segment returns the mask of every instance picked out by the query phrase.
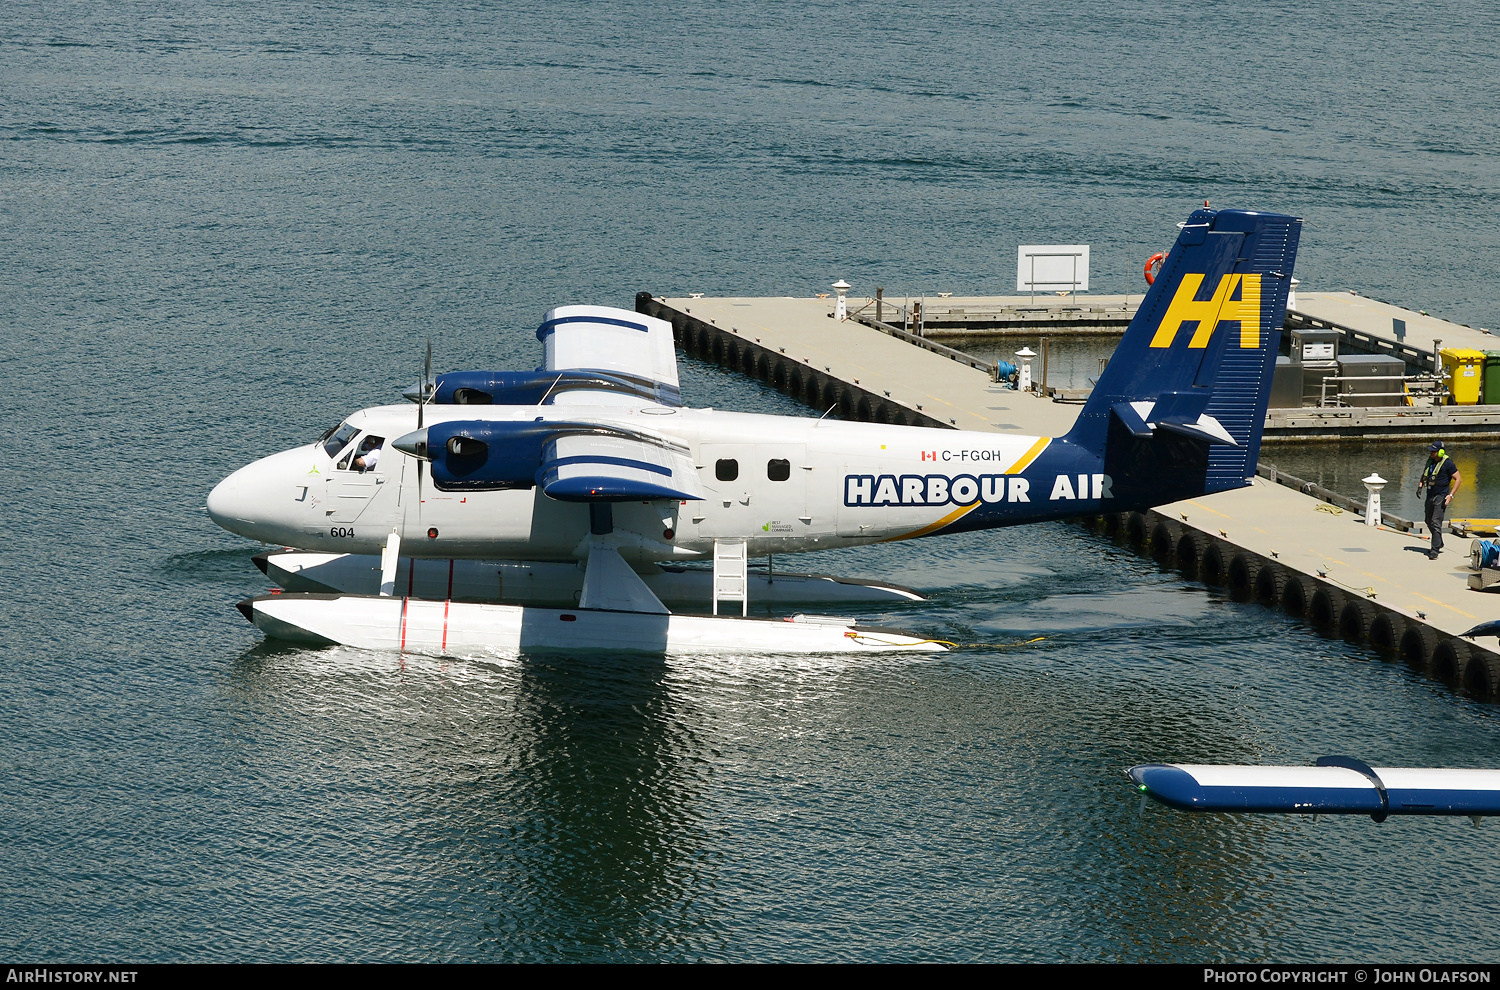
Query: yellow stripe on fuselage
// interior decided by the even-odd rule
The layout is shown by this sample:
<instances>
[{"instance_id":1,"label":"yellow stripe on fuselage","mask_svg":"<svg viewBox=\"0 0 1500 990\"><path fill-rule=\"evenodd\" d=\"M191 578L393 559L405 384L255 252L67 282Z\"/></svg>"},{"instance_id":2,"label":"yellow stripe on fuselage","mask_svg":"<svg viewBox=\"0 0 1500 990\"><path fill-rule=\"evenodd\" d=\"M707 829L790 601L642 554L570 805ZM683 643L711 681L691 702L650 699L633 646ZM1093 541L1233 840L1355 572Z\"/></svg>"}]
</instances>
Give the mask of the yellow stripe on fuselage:
<instances>
[{"instance_id":1,"label":"yellow stripe on fuselage","mask_svg":"<svg viewBox=\"0 0 1500 990\"><path fill-rule=\"evenodd\" d=\"M1020 458L1006 469L1005 474L1011 475L1020 473L1035 460L1050 443L1051 438L1044 437L1038 439Z\"/></svg>"},{"instance_id":2,"label":"yellow stripe on fuselage","mask_svg":"<svg viewBox=\"0 0 1500 990\"><path fill-rule=\"evenodd\" d=\"M908 533L887 538L879 542L890 542L925 536L939 530L967 514L983 503L979 499L972 504L956 509L933 523Z\"/></svg>"},{"instance_id":3,"label":"yellow stripe on fuselage","mask_svg":"<svg viewBox=\"0 0 1500 990\"><path fill-rule=\"evenodd\" d=\"M983 503L980 499L971 504L958 508L934 522L909 533L886 538L880 542L888 542L921 537L938 531L967 514ZM1004 475L1019 474L1037 458L1049 445L1052 438L1044 437L1038 439L1020 458L1005 470Z\"/></svg>"}]
</instances>

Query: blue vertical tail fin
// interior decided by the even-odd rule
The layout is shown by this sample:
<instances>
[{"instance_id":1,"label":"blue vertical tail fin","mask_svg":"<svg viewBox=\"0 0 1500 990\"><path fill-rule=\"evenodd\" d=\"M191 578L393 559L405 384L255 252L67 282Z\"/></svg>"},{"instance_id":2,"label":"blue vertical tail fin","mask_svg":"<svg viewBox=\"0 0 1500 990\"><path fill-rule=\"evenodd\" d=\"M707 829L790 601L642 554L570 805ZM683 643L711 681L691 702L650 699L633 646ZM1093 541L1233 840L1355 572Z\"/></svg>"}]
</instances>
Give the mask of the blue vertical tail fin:
<instances>
[{"instance_id":1,"label":"blue vertical tail fin","mask_svg":"<svg viewBox=\"0 0 1500 990\"><path fill-rule=\"evenodd\" d=\"M1200 209L1191 215L1066 440L1101 454L1120 507L1161 503L1244 486L1254 474L1302 221L1289 216L1234 210Z\"/></svg>"}]
</instances>

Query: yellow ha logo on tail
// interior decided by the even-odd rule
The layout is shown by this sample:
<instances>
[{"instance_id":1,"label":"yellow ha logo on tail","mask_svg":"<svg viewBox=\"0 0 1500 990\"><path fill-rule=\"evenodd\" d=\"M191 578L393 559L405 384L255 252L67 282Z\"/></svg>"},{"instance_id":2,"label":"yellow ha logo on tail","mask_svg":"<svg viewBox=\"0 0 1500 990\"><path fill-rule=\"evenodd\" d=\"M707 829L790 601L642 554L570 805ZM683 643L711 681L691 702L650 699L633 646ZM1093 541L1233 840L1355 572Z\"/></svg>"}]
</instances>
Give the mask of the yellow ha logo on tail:
<instances>
[{"instance_id":1,"label":"yellow ha logo on tail","mask_svg":"<svg viewBox=\"0 0 1500 990\"><path fill-rule=\"evenodd\" d=\"M1205 348L1219 322L1238 321L1240 325L1240 348L1256 348L1260 346L1261 274L1227 274L1222 276L1210 300L1200 300L1196 298L1205 278L1204 274L1185 274L1150 345L1154 348L1169 348L1184 323L1197 322L1197 327L1187 346L1191 348Z\"/></svg>"}]
</instances>

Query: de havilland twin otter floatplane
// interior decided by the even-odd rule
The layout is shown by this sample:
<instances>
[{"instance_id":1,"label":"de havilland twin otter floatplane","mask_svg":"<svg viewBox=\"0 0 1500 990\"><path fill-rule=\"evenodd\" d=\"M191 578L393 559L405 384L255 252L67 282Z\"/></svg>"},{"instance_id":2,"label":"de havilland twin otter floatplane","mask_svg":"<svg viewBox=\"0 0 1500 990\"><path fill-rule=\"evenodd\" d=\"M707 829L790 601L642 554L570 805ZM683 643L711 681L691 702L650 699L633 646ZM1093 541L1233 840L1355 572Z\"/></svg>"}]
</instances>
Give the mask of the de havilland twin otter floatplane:
<instances>
[{"instance_id":1,"label":"de havilland twin otter floatplane","mask_svg":"<svg viewBox=\"0 0 1500 990\"><path fill-rule=\"evenodd\" d=\"M945 649L938 641L832 617L745 618L747 599L784 605L921 600L901 587L814 576L749 572L745 560L1149 507L1246 486L1254 472L1302 221L1273 213L1201 209L1191 215L1071 431L1055 438L737 413L682 406L670 323L625 310L571 305L549 311L537 334L544 347L544 364L535 372L459 372L412 387L408 403L361 409L314 443L261 459L233 473L211 492L206 508L218 526L288 550L256 558L263 570L287 590L241 602L240 610L269 636L313 643L450 655L592 648L660 653L818 653ZM738 617L718 616L721 600L739 604Z\"/></svg>"}]
</instances>

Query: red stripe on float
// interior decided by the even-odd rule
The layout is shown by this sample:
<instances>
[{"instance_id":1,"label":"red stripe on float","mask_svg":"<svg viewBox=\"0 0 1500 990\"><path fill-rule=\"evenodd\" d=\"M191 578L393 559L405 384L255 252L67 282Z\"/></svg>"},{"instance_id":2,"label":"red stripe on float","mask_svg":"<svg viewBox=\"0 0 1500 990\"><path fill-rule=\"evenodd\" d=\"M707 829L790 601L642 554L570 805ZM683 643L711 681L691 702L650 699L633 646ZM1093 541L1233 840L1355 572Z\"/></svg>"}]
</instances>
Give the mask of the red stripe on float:
<instances>
[{"instance_id":1,"label":"red stripe on float","mask_svg":"<svg viewBox=\"0 0 1500 990\"><path fill-rule=\"evenodd\" d=\"M401 616L400 646L400 650L404 652L406 637L407 615L408 598L403 598Z\"/></svg>"},{"instance_id":2,"label":"red stripe on float","mask_svg":"<svg viewBox=\"0 0 1500 990\"><path fill-rule=\"evenodd\" d=\"M450 559L449 564L449 570L447 596L445 600L444 619L441 650L446 653L446 642L448 627L449 615L449 611L451 604L453 585L455 560Z\"/></svg>"}]
</instances>

